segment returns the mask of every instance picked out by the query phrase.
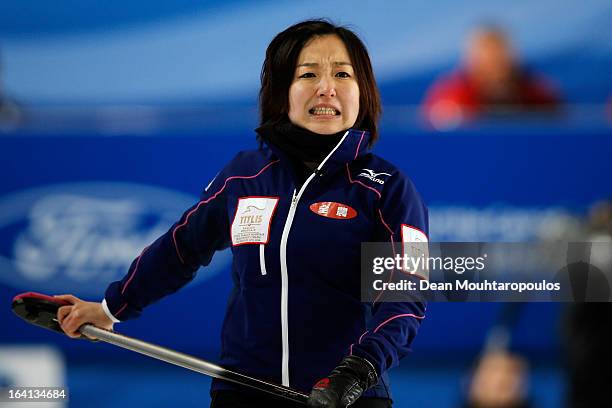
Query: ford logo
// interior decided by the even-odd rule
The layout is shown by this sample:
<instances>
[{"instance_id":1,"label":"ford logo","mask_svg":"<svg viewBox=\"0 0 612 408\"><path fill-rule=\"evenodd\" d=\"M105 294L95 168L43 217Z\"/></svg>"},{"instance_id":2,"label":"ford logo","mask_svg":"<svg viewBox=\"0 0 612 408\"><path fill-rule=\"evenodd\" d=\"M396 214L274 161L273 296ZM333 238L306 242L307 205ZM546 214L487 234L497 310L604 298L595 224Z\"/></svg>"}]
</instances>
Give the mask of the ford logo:
<instances>
[{"instance_id":1,"label":"ford logo","mask_svg":"<svg viewBox=\"0 0 612 408\"><path fill-rule=\"evenodd\" d=\"M197 197L162 188L122 182L89 182L52 185L21 191L0 198L0 282L20 290L28 290L52 293L74 293L81 296L95 296L101 298L108 284L123 277L134 259L142 249L168 230L179 218L183 212L197 201ZM217 254L210 265L201 271L193 284L209 278L226 269L231 261L231 252L227 250Z\"/></svg>"}]
</instances>

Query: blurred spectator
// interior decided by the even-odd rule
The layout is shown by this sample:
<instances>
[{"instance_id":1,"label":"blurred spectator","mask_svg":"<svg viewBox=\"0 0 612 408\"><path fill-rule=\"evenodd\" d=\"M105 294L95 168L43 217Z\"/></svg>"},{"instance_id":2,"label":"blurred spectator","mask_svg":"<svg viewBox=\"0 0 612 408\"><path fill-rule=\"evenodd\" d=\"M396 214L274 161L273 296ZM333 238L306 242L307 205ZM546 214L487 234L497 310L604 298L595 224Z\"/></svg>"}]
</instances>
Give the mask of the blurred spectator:
<instances>
[{"instance_id":1,"label":"blurred spectator","mask_svg":"<svg viewBox=\"0 0 612 408\"><path fill-rule=\"evenodd\" d=\"M591 240L597 242L603 237L607 238L608 243L612 234L612 201L608 200L604 200L595 203L591 208L589 212L588 225Z\"/></svg>"},{"instance_id":2,"label":"blurred spectator","mask_svg":"<svg viewBox=\"0 0 612 408\"><path fill-rule=\"evenodd\" d=\"M22 113L20 108L15 101L11 99L5 94L4 89L2 78L3 78L3 71L1 53L0 55L0 130L10 129L16 126L20 121L22 117Z\"/></svg>"},{"instance_id":3,"label":"blurred spectator","mask_svg":"<svg viewBox=\"0 0 612 408\"><path fill-rule=\"evenodd\" d=\"M463 407L468 408L527 408L531 406L527 400L527 382L528 366L526 360L519 356L505 351L486 352L480 360L474 373L469 389L468 401Z\"/></svg>"},{"instance_id":4,"label":"blurred spectator","mask_svg":"<svg viewBox=\"0 0 612 408\"><path fill-rule=\"evenodd\" d=\"M612 303L604 302L577 303L568 305L565 316L566 342L566 356L569 370L568 403L568 408L581 408L604 407L611 406L608 375L612 362L612 324ZM586 242L612 243L612 200L595 203L590 211L587 225ZM590 255L591 262L601 269L607 271L609 276L612 269L612 254L607 245L594 245Z\"/></svg>"},{"instance_id":5,"label":"blurred spectator","mask_svg":"<svg viewBox=\"0 0 612 408\"><path fill-rule=\"evenodd\" d=\"M424 111L429 122L436 128L450 128L475 118L487 115L504 115L536 111L540 113L554 110L561 102L556 92L546 80L531 73L523 67L514 52L509 39L501 29L493 26L478 27L469 37L463 57L462 66L437 81L427 92L424 103Z\"/></svg>"}]
</instances>

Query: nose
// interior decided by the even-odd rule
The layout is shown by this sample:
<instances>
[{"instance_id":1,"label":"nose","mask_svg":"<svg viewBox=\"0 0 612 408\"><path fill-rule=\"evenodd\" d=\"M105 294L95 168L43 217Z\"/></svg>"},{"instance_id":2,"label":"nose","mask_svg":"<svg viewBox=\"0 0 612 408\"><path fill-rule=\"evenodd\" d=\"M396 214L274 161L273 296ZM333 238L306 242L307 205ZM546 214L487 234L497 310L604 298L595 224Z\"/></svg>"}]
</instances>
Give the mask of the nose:
<instances>
[{"instance_id":1,"label":"nose","mask_svg":"<svg viewBox=\"0 0 612 408\"><path fill-rule=\"evenodd\" d=\"M327 75L322 75L318 85L318 96L336 97L336 94L335 82L333 78Z\"/></svg>"}]
</instances>

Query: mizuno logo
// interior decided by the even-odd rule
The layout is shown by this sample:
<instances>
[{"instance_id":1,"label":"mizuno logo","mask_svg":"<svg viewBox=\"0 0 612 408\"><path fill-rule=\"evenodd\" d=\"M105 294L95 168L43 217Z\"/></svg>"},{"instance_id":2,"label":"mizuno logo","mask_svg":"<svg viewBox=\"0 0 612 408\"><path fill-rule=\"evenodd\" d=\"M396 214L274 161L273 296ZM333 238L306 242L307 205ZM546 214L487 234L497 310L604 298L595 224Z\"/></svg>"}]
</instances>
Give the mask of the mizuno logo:
<instances>
[{"instance_id":1,"label":"mizuno logo","mask_svg":"<svg viewBox=\"0 0 612 408\"><path fill-rule=\"evenodd\" d=\"M382 176L391 176L391 174L390 173L382 172L377 173L370 169L365 168L361 170L363 171L357 176L359 177L364 177L370 179L370 180L380 184L384 184L385 181L377 177Z\"/></svg>"}]
</instances>

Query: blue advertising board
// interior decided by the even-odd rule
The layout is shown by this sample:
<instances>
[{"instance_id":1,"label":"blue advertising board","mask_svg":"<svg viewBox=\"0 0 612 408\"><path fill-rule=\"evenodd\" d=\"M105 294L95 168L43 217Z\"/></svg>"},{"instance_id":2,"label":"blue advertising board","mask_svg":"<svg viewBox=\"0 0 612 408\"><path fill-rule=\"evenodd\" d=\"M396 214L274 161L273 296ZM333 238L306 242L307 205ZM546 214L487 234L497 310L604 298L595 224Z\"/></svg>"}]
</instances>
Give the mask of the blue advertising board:
<instances>
[{"instance_id":1,"label":"blue advertising board","mask_svg":"<svg viewBox=\"0 0 612 408\"><path fill-rule=\"evenodd\" d=\"M4 170L0 189L0 294L6 305L15 293L33 290L49 293L71 293L92 300L101 300L107 283L120 278L143 247L169 228L192 203L196 202L201 191L223 166L239 150L258 147L253 132L189 134L166 134L149 137L129 136L44 136L24 134L0 139L0 159ZM431 240L477 241L484 240L513 241L535 239L543 225L583 213L596 200L612 197L611 165L612 139L605 128L582 133L562 132L467 132L443 133L387 131L375 149L376 153L397 164L412 178L431 210ZM180 293L152 306L139 320L121 325L121 330L179 349L214 355L218 348L219 332L231 283L229 275L230 256L228 251L218 254L210 267L200 269L197 278ZM429 319L415 345L423 349L447 351L454 347L475 349L481 345L483 335L495 316L495 307L488 305L431 305ZM42 336L66 349L68 356L86 353L87 345L74 343L23 324L5 307L0 309L1 330L0 343L40 342ZM527 349L538 350L547 349L554 333L520 336ZM472 330L456 327L456 312L469 314L476 310L482 318L468 321ZM441 334L453 327L461 331L451 346ZM186 326L195 327L186 335L178 335ZM537 312L529 318L539 319Z\"/></svg>"}]
</instances>

